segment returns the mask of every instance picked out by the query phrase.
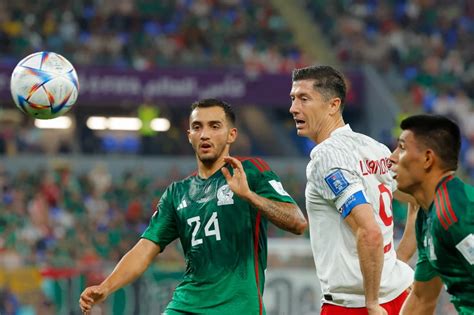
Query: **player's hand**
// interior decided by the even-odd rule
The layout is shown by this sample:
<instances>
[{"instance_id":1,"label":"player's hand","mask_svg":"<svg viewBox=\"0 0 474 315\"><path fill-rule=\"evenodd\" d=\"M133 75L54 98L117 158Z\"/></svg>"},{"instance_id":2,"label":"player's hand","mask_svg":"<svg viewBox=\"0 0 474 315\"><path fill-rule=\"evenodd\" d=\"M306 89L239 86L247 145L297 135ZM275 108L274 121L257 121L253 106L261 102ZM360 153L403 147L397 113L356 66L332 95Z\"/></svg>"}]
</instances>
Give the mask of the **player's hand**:
<instances>
[{"instance_id":1,"label":"player's hand","mask_svg":"<svg viewBox=\"0 0 474 315\"><path fill-rule=\"evenodd\" d=\"M233 174L231 175L230 171L226 167L220 168L231 190L237 195L242 198L247 198L245 197L251 194L246 175L241 162L237 159L233 157L228 156L224 157L224 161L230 165L233 169Z\"/></svg>"},{"instance_id":2,"label":"player's hand","mask_svg":"<svg viewBox=\"0 0 474 315\"><path fill-rule=\"evenodd\" d=\"M367 306L368 314L371 315L388 315L388 313L383 307L379 305L374 305L376 306L368 307Z\"/></svg>"},{"instance_id":3,"label":"player's hand","mask_svg":"<svg viewBox=\"0 0 474 315\"><path fill-rule=\"evenodd\" d=\"M92 286L85 289L80 296L79 302L82 312L87 315L91 313L90 312L93 306L98 303L103 301L106 299L107 295L105 291L102 287L98 286Z\"/></svg>"}]
</instances>

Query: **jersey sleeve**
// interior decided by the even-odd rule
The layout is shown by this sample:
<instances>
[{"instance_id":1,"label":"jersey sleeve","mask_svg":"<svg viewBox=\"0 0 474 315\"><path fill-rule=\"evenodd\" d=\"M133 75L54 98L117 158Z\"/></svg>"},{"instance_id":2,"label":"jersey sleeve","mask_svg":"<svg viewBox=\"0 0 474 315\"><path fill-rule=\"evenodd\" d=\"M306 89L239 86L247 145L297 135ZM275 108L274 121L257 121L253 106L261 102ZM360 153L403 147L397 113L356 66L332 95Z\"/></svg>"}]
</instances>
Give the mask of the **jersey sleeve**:
<instances>
[{"instance_id":1,"label":"jersey sleeve","mask_svg":"<svg viewBox=\"0 0 474 315\"><path fill-rule=\"evenodd\" d=\"M179 236L176 223L175 210L172 203L172 189L169 187L163 194L158 204L157 209L151 218L149 225L143 233L141 237L152 241L160 246L160 250L163 251L165 247Z\"/></svg>"},{"instance_id":2,"label":"jersey sleeve","mask_svg":"<svg viewBox=\"0 0 474 315\"><path fill-rule=\"evenodd\" d=\"M357 162L353 157L352 153L340 148L331 150L324 150L320 152L313 158L312 169L308 170L309 182L317 193L325 199L333 202L338 210L344 218L350 213L355 206L362 204L369 203L362 180L358 173L356 168Z\"/></svg>"},{"instance_id":3,"label":"jersey sleeve","mask_svg":"<svg viewBox=\"0 0 474 315\"><path fill-rule=\"evenodd\" d=\"M249 184L251 190L261 196L275 201L292 203L296 203L284 188L282 183L277 174L272 171L267 163L262 159L256 158L254 159L250 159L243 161L244 170L245 170Z\"/></svg>"},{"instance_id":4,"label":"jersey sleeve","mask_svg":"<svg viewBox=\"0 0 474 315\"><path fill-rule=\"evenodd\" d=\"M423 220L422 216L423 216L422 210L420 210L417 217L415 227L416 236L418 253L418 258L415 269L415 275L414 277L416 281L425 282L430 280L437 276L438 274L429 262L427 250L423 244L424 240L424 236L422 232Z\"/></svg>"}]
</instances>

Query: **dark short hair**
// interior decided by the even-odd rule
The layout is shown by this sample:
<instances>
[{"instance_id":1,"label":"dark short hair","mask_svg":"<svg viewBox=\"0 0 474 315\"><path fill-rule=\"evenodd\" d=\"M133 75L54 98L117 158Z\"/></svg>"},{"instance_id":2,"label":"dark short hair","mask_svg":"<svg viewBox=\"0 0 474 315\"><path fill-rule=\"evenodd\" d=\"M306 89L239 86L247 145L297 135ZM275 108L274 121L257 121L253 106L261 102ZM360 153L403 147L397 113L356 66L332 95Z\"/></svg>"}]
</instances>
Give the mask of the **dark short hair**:
<instances>
[{"instance_id":1,"label":"dark short hair","mask_svg":"<svg viewBox=\"0 0 474 315\"><path fill-rule=\"evenodd\" d=\"M205 99L196 101L191 104L191 112L197 108L219 107L222 108L225 114L226 118L231 124L231 125L235 125L236 120L236 116L230 104L224 101L218 99L208 98L210 99Z\"/></svg>"},{"instance_id":2,"label":"dark short hair","mask_svg":"<svg viewBox=\"0 0 474 315\"><path fill-rule=\"evenodd\" d=\"M292 80L293 82L301 80L314 80L313 88L326 98L337 97L341 99L341 112L343 108L346 96L347 88L344 76L337 70L330 66L317 65L307 67L293 70L292 75Z\"/></svg>"},{"instance_id":3,"label":"dark short hair","mask_svg":"<svg viewBox=\"0 0 474 315\"><path fill-rule=\"evenodd\" d=\"M461 146L461 134L459 126L454 122L446 117L438 115L421 114L408 117L401 122L400 126L402 130L410 130L414 135L415 139L419 141L425 147L433 150L437 156L441 159L443 168L447 170L456 170L458 166L459 155Z\"/></svg>"}]
</instances>

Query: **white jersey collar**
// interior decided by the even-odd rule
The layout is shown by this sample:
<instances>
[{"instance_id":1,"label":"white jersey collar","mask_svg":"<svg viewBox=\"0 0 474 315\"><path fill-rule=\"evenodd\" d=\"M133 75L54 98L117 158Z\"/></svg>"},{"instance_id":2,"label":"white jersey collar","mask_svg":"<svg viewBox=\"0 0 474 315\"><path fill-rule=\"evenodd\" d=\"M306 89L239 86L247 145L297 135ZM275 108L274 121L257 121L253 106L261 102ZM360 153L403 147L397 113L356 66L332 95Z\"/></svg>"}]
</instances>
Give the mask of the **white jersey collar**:
<instances>
[{"instance_id":1,"label":"white jersey collar","mask_svg":"<svg viewBox=\"0 0 474 315\"><path fill-rule=\"evenodd\" d=\"M320 145L329 139L333 136L337 134L345 132L352 131L352 130L349 124L345 124L344 126L340 127L337 128L330 133L330 137L326 139L322 142L321 143L316 145L311 151L310 154L310 158L313 159L315 155L319 145Z\"/></svg>"},{"instance_id":2,"label":"white jersey collar","mask_svg":"<svg viewBox=\"0 0 474 315\"><path fill-rule=\"evenodd\" d=\"M346 131L352 131L352 130L349 124L345 124L345 125L336 129L331 132L330 136L332 136L338 133Z\"/></svg>"}]
</instances>

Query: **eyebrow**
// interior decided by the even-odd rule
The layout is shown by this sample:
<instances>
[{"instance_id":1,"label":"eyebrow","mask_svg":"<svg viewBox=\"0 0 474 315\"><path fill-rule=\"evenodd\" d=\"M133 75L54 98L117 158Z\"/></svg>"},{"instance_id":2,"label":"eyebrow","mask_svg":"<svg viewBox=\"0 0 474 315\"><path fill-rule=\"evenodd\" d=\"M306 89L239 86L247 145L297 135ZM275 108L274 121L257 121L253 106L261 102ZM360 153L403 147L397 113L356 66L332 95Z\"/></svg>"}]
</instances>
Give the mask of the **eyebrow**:
<instances>
[{"instance_id":1,"label":"eyebrow","mask_svg":"<svg viewBox=\"0 0 474 315\"><path fill-rule=\"evenodd\" d=\"M204 124L204 123L208 124L223 123L223 121L219 120L212 120L205 122L197 120L190 123L193 124Z\"/></svg>"},{"instance_id":2,"label":"eyebrow","mask_svg":"<svg viewBox=\"0 0 474 315\"><path fill-rule=\"evenodd\" d=\"M298 92L296 93L290 93L289 95L290 97L292 96L299 97L308 96L309 98L310 94L306 92Z\"/></svg>"}]
</instances>

